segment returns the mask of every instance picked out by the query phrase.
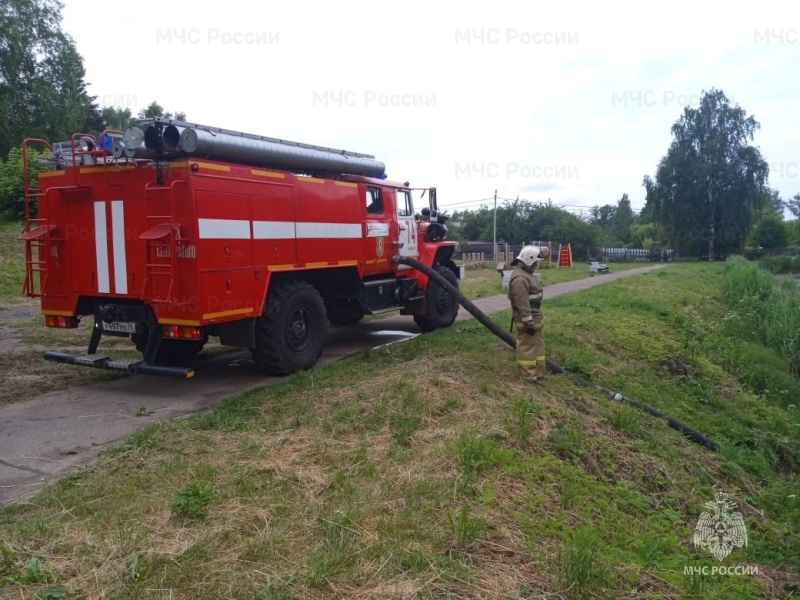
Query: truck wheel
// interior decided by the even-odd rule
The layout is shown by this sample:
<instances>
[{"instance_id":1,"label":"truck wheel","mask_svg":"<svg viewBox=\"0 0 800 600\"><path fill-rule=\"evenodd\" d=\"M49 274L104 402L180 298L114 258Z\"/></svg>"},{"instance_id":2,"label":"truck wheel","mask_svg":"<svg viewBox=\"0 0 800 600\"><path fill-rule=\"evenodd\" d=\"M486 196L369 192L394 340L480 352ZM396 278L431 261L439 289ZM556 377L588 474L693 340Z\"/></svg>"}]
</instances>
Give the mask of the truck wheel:
<instances>
[{"instance_id":1,"label":"truck wheel","mask_svg":"<svg viewBox=\"0 0 800 600\"><path fill-rule=\"evenodd\" d=\"M288 280L277 284L270 289L263 315L256 322L255 340L256 346L251 350L253 358L260 369L269 374L287 375L295 372L313 367L321 355L327 333L327 322L324 304L320 295L314 287L304 281Z\"/></svg>"},{"instance_id":2,"label":"truck wheel","mask_svg":"<svg viewBox=\"0 0 800 600\"><path fill-rule=\"evenodd\" d=\"M196 355L200 353L208 340L208 336L206 335L199 340L184 340L162 339L156 359L157 363L181 363L193 359ZM144 355L147 343L147 333L142 333L138 334L132 334L131 338L135 345L136 349Z\"/></svg>"},{"instance_id":3,"label":"truck wheel","mask_svg":"<svg viewBox=\"0 0 800 600\"><path fill-rule=\"evenodd\" d=\"M458 301L448 292L434 281L429 279L428 287L426 293L427 314L414 317L415 322L423 332L428 332L436 329L450 326L455 320L459 307ZM450 269L441 265L434 269L457 289L458 287L458 280Z\"/></svg>"}]
</instances>

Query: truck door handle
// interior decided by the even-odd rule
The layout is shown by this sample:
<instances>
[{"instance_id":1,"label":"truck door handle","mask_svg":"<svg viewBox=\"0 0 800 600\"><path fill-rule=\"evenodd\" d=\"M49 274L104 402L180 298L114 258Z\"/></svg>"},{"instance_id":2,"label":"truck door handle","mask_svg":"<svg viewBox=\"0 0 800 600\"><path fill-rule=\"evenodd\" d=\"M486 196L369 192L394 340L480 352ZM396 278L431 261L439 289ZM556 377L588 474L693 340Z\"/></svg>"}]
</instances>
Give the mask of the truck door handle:
<instances>
[{"instance_id":1,"label":"truck door handle","mask_svg":"<svg viewBox=\"0 0 800 600\"><path fill-rule=\"evenodd\" d=\"M406 231L407 229L407 227L403 226L401 226L399 227L400 231Z\"/></svg>"},{"instance_id":2,"label":"truck door handle","mask_svg":"<svg viewBox=\"0 0 800 600\"><path fill-rule=\"evenodd\" d=\"M404 244L403 242L396 241L392 241L393 245L399 248L402 248Z\"/></svg>"}]
</instances>

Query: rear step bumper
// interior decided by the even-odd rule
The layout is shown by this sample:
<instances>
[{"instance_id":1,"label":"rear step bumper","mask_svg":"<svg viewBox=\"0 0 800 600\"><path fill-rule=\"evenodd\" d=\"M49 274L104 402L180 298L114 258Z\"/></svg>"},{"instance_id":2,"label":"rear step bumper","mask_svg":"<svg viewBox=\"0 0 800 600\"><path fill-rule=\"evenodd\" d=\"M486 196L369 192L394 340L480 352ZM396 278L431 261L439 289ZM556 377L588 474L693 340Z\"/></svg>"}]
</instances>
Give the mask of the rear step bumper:
<instances>
[{"instance_id":1,"label":"rear step bumper","mask_svg":"<svg viewBox=\"0 0 800 600\"><path fill-rule=\"evenodd\" d=\"M113 360L107 356L92 354L77 355L51 351L44 354L44 358L49 361L76 365L87 366L109 370L126 372L132 374L141 374L183 378L192 378L196 372L192 368L157 365L150 364L142 360L134 359L119 359Z\"/></svg>"}]
</instances>

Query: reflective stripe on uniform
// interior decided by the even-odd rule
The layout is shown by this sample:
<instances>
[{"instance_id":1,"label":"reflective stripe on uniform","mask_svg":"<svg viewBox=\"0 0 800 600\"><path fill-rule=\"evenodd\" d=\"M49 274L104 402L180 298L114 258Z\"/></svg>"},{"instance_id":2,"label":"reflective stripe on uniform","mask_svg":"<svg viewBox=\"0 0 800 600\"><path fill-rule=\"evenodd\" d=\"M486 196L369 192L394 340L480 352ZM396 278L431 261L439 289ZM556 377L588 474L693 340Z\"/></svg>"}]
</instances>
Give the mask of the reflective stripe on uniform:
<instances>
[{"instance_id":1,"label":"reflective stripe on uniform","mask_svg":"<svg viewBox=\"0 0 800 600\"><path fill-rule=\"evenodd\" d=\"M526 326L524 325L529 324L532 322L537 329L541 329L543 326L543 321L533 321L533 320L532 316L531 319L527 321L521 322L515 322L515 325L520 328Z\"/></svg>"},{"instance_id":2,"label":"reflective stripe on uniform","mask_svg":"<svg viewBox=\"0 0 800 600\"><path fill-rule=\"evenodd\" d=\"M537 364L537 360L518 360L517 363L518 364L522 366L536 366Z\"/></svg>"},{"instance_id":3,"label":"reflective stripe on uniform","mask_svg":"<svg viewBox=\"0 0 800 600\"><path fill-rule=\"evenodd\" d=\"M545 356L538 356L534 362L538 361L543 362L546 360Z\"/></svg>"}]
</instances>

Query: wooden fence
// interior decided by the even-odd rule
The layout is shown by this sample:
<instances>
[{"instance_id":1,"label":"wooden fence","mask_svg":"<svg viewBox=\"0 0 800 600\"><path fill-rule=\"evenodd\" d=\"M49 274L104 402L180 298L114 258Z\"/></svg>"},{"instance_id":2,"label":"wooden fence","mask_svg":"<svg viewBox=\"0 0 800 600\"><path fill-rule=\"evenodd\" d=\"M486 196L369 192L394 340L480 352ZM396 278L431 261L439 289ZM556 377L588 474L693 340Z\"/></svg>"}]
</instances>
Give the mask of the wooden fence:
<instances>
[{"instance_id":1,"label":"wooden fence","mask_svg":"<svg viewBox=\"0 0 800 600\"><path fill-rule=\"evenodd\" d=\"M481 252L479 253L463 253L462 260L464 264L467 269L474 269L483 268L485 261L485 253Z\"/></svg>"},{"instance_id":2,"label":"wooden fence","mask_svg":"<svg viewBox=\"0 0 800 600\"><path fill-rule=\"evenodd\" d=\"M482 251L464 252L455 253L454 259L463 263L467 269L474 269L486 267L492 268L496 268L502 263L504 269L511 269L511 263L518 254L523 246L519 245L499 244L494 249L491 244L476 244L472 247L477 250L478 248ZM552 261L556 261L557 257L553 258L552 253L540 263L540 267L545 268L552 266ZM544 245L544 242L530 242L534 245Z\"/></svg>"}]
</instances>

